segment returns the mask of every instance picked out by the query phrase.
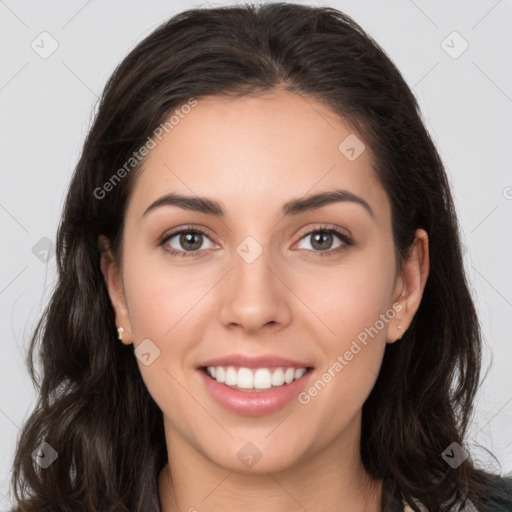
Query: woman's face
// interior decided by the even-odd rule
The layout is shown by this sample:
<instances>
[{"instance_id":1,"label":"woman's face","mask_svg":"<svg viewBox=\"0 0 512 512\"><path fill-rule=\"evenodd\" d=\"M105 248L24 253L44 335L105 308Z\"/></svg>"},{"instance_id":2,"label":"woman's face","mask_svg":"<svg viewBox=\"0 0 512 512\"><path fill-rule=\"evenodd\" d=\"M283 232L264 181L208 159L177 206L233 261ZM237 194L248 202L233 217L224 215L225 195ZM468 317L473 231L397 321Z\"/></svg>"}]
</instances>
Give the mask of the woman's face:
<instances>
[{"instance_id":1,"label":"woman's face","mask_svg":"<svg viewBox=\"0 0 512 512\"><path fill-rule=\"evenodd\" d=\"M133 341L144 383L163 413L169 450L194 455L235 471L276 471L304 462L325 448L335 447L351 457L357 450L361 409L377 378L386 343L395 341L408 326L418 306L426 277L419 274L428 262L425 233L411 261L396 272L389 200L373 171L370 151L352 129L319 102L281 91L268 96L236 99L213 97L200 100L151 150L136 182L125 216L122 271L104 258L102 265L125 344ZM246 391L215 382L200 369L210 360L229 356L255 358L261 356L288 358L292 362L260 361L248 375L250 381L260 367L256 380L264 387L283 380L277 368L301 368L313 368L292 384L278 385L267 391L245 389L244 379L235 382ZM211 214L159 200L172 193L194 199L205 198L219 206ZM347 200L307 201L310 196L337 191ZM229 379L248 363L234 360ZM322 233L322 229L336 229L341 233Z\"/></svg>"}]
</instances>

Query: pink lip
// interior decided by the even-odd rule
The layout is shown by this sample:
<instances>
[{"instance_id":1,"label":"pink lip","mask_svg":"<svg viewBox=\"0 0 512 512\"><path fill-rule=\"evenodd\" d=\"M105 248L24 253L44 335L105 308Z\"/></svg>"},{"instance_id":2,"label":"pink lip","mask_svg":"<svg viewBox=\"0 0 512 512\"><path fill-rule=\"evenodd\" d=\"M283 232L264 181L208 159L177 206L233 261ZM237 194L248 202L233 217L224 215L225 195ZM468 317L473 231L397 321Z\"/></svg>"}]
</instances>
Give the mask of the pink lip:
<instances>
[{"instance_id":1,"label":"pink lip","mask_svg":"<svg viewBox=\"0 0 512 512\"><path fill-rule=\"evenodd\" d=\"M296 369L301 368L309 368L313 366L309 364L292 360L275 355L249 356L241 354L234 354L217 358L206 361L200 364L199 367L218 366L226 367L229 366L251 368L274 368L283 367L287 368L292 367Z\"/></svg>"},{"instance_id":2,"label":"pink lip","mask_svg":"<svg viewBox=\"0 0 512 512\"><path fill-rule=\"evenodd\" d=\"M208 392L220 406L233 413L249 416L260 416L278 411L296 398L305 387L311 376L314 371L308 371L300 378L288 384L283 385L267 391L240 391L218 382L207 375L203 369L198 369L197 371Z\"/></svg>"}]
</instances>

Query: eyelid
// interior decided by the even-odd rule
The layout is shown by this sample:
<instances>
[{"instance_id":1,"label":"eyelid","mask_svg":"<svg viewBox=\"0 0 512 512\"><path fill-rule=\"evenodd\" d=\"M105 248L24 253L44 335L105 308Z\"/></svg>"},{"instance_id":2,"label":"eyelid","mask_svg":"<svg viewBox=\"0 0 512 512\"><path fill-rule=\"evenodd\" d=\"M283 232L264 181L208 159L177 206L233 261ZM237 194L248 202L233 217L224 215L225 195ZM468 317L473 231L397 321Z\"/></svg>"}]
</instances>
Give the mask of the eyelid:
<instances>
[{"instance_id":1,"label":"eyelid","mask_svg":"<svg viewBox=\"0 0 512 512\"><path fill-rule=\"evenodd\" d=\"M320 222L313 225L308 226L299 232L299 239L301 239L306 235L308 235L314 232L327 230L332 230L337 232L341 235L352 241L352 235L345 229L333 224L325 223Z\"/></svg>"}]
</instances>

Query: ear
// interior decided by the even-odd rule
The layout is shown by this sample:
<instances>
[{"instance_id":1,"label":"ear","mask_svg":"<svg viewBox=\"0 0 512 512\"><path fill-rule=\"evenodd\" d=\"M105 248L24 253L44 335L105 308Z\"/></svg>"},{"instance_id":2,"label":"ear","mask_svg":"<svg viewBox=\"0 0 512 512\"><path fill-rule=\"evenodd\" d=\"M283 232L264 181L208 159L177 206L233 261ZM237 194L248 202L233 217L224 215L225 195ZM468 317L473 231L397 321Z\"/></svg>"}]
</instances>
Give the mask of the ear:
<instances>
[{"instance_id":1,"label":"ear","mask_svg":"<svg viewBox=\"0 0 512 512\"><path fill-rule=\"evenodd\" d=\"M388 324L387 335L387 341L390 343L397 341L409 327L415 314L419 307L429 272L429 249L428 236L425 230L421 229L417 229L415 233L415 238L405 259L402 264L402 268L395 287L395 303L400 304L396 308L397 313L393 321ZM400 328L396 327L400 324Z\"/></svg>"},{"instance_id":2,"label":"ear","mask_svg":"<svg viewBox=\"0 0 512 512\"><path fill-rule=\"evenodd\" d=\"M112 253L108 239L103 235L98 236L98 244L101 254L101 269L108 291L112 306L115 312L115 318L116 326L124 329L122 336L122 342L126 345L132 344L132 334L129 311L127 305L120 270L118 265Z\"/></svg>"}]
</instances>

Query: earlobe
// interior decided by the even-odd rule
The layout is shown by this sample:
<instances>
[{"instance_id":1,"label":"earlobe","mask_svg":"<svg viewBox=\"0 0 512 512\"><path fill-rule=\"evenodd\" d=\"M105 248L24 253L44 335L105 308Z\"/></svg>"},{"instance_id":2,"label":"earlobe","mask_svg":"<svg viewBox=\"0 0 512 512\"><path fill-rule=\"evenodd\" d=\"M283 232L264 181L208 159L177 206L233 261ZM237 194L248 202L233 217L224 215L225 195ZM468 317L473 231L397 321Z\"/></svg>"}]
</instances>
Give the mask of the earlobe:
<instances>
[{"instance_id":1,"label":"earlobe","mask_svg":"<svg viewBox=\"0 0 512 512\"><path fill-rule=\"evenodd\" d=\"M108 292L111 303L115 313L115 318L117 329L117 336L123 344L128 345L132 343L131 328L129 317L128 309L125 298L122 282L120 270L110 248L108 240L104 235L100 235L98 239L98 246L101 252L100 263L102 273Z\"/></svg>"}]
</instances>

